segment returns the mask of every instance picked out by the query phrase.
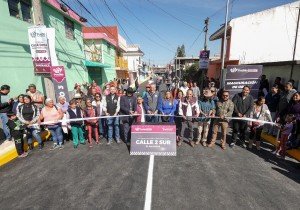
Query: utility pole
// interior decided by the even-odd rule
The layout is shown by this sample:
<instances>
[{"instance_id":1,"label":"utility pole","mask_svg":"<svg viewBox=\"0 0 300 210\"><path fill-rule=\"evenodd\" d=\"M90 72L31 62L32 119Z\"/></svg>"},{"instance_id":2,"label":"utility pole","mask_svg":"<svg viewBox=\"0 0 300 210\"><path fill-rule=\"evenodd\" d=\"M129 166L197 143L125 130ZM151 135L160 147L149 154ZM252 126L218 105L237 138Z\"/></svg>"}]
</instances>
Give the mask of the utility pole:
<instances>
[{"instance_id":1,"label":"utility pole","mask_svg":"<svg viewBox=\"0 0 300 210\"><path fill-rule=\"evenodd\" d=\"M205 29L204 27L205 37L204 49L206 52L207 48L207 39L208 35L207 37L208 33L208 27L209 23L209 19L208 16L205 20Z\"/></svg>"},{"instance_id":2,"label":"utility pole","mask_svg":"<svg viewBox=\"0 0 300 210\"><path fill-rule=\"evenodd\" d=\"M42 9L41 2L41 0L32 0L33 16L34 25L44 25L44 21ZM49 75L46 76L42 76L42 80L43 88L46 94L46 96L56 101L54 89L53 83Z\"/></svg>"},{"instance_id":3,"label":"utility pole","mask_svg":"<svg viewBox=\"0 0 300 210\"><path fill-rule=\"evenodd\" d=\"M207 70L209 69L200 69L200 57L199 60L199 69L200 73L199 84L200 91L202 92L203 86L204 78L207 74ZM207 50L207 44L208 32L209 18L207 17L204 21L205 25L204 30L205 34L204 49L206 52Z\"/></svg>"},{"instance_id":4,"label":"utility pole","mask_svg":"<svg viewBox=\"0 0 300 210\"><path fill-rule=\"evenodd\" d=\"M292 60L292 64L290 76L290 79L292 79L293 74L294 66L296 51L297 42L298 34L299 27L300 13L300 6L299 4L298 11L298 16L296 29L296 33L294 45L293 56Z\"/></svg>"},{"instance_id":5,"label":"utility pole","mask_svg":"<svg viewBox=\"0 0 300 210\"><path fill-rule=\"evenodd\" d=\"M228 19L229 2L231 0L227 0L226 8L225 23L225 28L223 41L223 45L222 50L223 48L222 57L221 74L221 88L224 88L225 76L224 68L225 64L226 47L227 45L227 29L228 23L227 25Z\"/></svg>"}]
</instances>

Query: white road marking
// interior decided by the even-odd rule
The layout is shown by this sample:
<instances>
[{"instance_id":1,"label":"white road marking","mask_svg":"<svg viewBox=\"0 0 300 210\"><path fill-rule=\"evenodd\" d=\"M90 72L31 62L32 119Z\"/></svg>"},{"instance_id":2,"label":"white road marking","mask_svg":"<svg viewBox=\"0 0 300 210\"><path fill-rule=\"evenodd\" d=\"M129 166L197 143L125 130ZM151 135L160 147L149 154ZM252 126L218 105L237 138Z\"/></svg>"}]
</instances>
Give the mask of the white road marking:
<instances>
[{"instance_id":1,"label":"white road marking","mask_svg":"<svg viewBox=\"0 0 300 210\"><path fill-rule=\"evenodd\" d=\"M149 161L148 174L147 179L146 192L145 199L144 210L151 210L152 194L153 175L154 161L154 155L150 155Z\"/></svg>"}]
</instances>

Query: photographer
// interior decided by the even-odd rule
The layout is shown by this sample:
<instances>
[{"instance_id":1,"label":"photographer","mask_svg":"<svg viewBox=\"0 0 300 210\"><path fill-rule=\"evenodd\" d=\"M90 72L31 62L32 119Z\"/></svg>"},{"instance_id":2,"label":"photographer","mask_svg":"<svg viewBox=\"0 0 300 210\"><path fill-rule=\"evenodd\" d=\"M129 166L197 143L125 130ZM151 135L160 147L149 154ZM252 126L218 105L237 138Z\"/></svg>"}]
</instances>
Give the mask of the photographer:
<instances>
[{"instance_id":1,"label":"photographer","mask_svg":"<svg viewBox=\"0 0 300 210\"><path fill-rule=\"evenodd\" d=\"M13 99L9 97L10 88L11 87L7 85L3 85L1 86L0 95L0 119L2 123L2 126L4 133L6 141L11 139L10 131L7 125L8 119L7 113L11 111L13 104Z\"/></svg>"}]
</instances>

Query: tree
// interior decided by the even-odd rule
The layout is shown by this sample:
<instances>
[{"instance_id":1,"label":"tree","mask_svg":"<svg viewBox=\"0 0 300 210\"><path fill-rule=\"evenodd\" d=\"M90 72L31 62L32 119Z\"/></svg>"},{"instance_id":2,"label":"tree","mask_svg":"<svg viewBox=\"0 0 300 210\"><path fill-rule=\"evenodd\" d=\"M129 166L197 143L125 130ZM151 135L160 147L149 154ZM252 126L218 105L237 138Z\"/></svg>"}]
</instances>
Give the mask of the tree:
<instances>
[{"instance_id":1,"label":"tree","mask_svg":"<svg viewBox=\"0 0 300 210\"><path fill-rule=\"evenodd\" d=\"M196 64L193 64L186 69L183 74L183 76L182 76L184 81L188 81L199 82L197 81L199 76L197 76L197 74L199 71L199 63L194 63Z\"/></svg>"},{"instance_id":2,"label":"tree","mask_svg":"<svg viewBox=\"0 0 300 210\"><path fill-rule=\"evenodd\" d=\"M185 57L185 47L183 43L182 45L177 47L176 57Z\"/></svg>"}]
</instances>

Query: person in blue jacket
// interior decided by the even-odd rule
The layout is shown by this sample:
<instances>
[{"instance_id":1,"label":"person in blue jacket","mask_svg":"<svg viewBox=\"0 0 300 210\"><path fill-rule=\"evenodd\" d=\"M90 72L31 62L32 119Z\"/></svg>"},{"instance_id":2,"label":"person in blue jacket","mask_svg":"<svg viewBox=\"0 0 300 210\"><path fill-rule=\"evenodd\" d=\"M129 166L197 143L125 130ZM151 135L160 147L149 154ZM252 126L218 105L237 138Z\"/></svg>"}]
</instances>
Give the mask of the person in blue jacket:
<instances>
[{"instance_id":1,"label":"person in blue jacket","mask_svg":"<svg viewBox=\"0 0 300 210\"><path fill-rule=\"evenodd\" d=\"M165 115L171 115L169 116L162 116L161 118L162 122L174 122L174 114L176 110L177 102L178 101L173 99L171 91L166 91L165 94L165 96L158 101L158 110L160 114Z\"/></svg>"}]
</instances>

